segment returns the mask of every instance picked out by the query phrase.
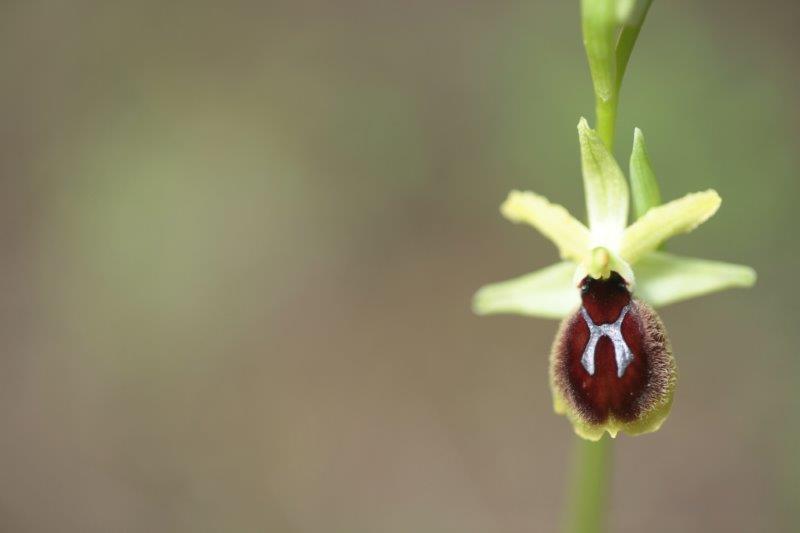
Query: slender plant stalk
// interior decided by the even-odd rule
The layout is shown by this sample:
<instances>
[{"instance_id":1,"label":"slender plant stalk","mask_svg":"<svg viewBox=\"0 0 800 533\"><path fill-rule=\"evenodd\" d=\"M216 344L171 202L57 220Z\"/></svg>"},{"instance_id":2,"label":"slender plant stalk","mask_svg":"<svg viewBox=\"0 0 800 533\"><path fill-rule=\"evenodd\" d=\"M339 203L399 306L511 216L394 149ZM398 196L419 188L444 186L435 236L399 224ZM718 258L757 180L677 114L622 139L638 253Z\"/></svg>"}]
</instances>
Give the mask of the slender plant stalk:
<instances>
[{"instance_id":1,"label":"slender plant stalk","mask_svg":"<svg viewBox=\"0 0 800 533\"><path fill-rule=\"evenodd\" d=\"M569 510L566 531L570 533L599 533L605 530L609 497L611 459L613 448L611 439L606 436L597 442L587 441L579 438L576 444ZM633 49L652 0L640 0L637 10L630 21L621 30L616 40L614 63L615 75L608 91L600 90L595 77L595 104L598 135L609 150L613 151L619 96L624 75ZM604 11L602 4L609 0L583 0L584 15L594 13L607 14L608 3ZM590 58L590 66L593 61L591 47L602 50L587 32L593 31L584 18L584 38Z\"/></svg>"},{"instance_id":2,"label":"slender plant stalk","mask_svg":"<svg viewBox=\"0 0 800 533\"><path fill-rule=\"evenodd\" d=\"M608 491L612 446L612 440L607 436L596 442L580 439L576 442L572 483L572 497L569 507L569 516L566 531L570 533L599 533L605 530L607 503L609 499Z\"/></svg>"},{"instance_id":3,"label":"slender plant stalk","mask_svg":"<svg viewBox=\"0 0 800 533\"><path fill-rule=\"evenodd\" d=\"M599 136L610 152L613 150L618 101L618 97L615 93L611 98L604 100L598 97L596 103L597 126L596 128Z\"/></svg>"}]
</instances>

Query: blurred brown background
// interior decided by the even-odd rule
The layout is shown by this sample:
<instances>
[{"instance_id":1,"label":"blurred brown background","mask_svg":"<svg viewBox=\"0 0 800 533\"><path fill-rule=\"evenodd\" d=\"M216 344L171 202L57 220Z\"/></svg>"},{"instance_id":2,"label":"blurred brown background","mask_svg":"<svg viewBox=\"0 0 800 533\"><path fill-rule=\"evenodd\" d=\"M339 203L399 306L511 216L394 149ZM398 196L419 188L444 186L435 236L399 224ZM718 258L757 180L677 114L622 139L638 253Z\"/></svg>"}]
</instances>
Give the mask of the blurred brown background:
<instances>
[{"instance_id":1,"label":"blurred brown background","mask_svg":"<svg viewBox=\"0 0 800 533\"><path fill-rule=\"evenodd\" d=\"M0 464L0 531L18 532L551 532L559 525L574 438L566 420L551 413L546 356L557 323L518 317L476 318L470 311L471 295L480 285L528 272L555 260L554 248L534 232L502 221L497 208L510 188L533 189L582 213L576 130L578 117L592 114L592 96L579 35L577 2L289 0L261 2L4 2L0 8ZM622 97L617 155L627 161L634 124L644 130L666 199L714 186L724 198L722 211L696 234L674 240L673 251L754 265L761 275L755 291L734 291L663 309L681 373L673 414L660 432L646 437L617 439L610 525L617 532L797 531L800 433L797 222L800 73L796 54L800 7L790 2L656 1L635 52Z\"/></svg>"}]
</instances>

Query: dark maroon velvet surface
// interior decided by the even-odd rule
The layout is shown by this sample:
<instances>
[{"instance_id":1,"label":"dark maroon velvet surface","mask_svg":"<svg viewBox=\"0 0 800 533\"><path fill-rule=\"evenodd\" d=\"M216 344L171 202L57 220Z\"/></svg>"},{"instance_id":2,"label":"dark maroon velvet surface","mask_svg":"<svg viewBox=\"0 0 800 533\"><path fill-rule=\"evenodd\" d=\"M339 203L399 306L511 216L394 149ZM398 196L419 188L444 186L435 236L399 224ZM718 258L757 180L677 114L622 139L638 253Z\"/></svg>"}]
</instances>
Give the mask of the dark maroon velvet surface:
<instances>
[{"instance_id":1,"label":"dark maroon velvet surface","mask_svg":"<svg viewBox=\"0 0 800 533\"><path fill-rule=\"evenodd\" d=\"M633 354L633 359L626 369L622 377L618 377L613 342L607 337L602 337L595 347L595 375L590 375L580 361L589 338L589 328L579 310L564 331L565 337L561 345L564 352L560 354L563 377L571 390L576 403L587 421L602 423L612 414L616 420L630 421L638 417L641 410L639 399L645 390L647 383L649 359L645 349L643 324L635 306L631 307L622 324L622 336ZM613 323L617 320L624 307L631 302L631 295L626 284L619 275L613 273L609 280L594 280L588 277L581 286L583 305L595 324Z\"/></svg>"}]
</instances>

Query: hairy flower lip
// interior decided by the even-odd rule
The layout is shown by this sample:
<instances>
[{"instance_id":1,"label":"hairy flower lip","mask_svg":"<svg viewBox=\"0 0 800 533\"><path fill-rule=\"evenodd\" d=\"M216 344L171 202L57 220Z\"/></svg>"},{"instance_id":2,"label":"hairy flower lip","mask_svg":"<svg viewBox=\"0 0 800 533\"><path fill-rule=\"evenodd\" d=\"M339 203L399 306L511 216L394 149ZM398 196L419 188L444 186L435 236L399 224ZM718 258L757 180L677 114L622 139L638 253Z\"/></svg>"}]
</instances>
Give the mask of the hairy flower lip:
<instances>
[{"instance_id":1,"label":"hairy flower lip","mask_svg":"<svg viewBox=\"0 0 800 533\"><path fill-rule=\"evenodd\" d=\"M606 280L587 279L582 286L582 308L563 320L553 345L550 358L550 379L556 412L567 416L580 436L596 441L607 431L613 438L620 430L633 435L654 431L662 425L669 412L675 387L676 366L663 325L654 310L632 296L621 276L614 273ZM589 347L589 326L587 318L594 324L620 323L624 346L629 348L632 358L619 374L618 369L617 345L605 336L599 338L593 349L594 365L590 373L583 360Z\"/></svg>"}]
</instances>

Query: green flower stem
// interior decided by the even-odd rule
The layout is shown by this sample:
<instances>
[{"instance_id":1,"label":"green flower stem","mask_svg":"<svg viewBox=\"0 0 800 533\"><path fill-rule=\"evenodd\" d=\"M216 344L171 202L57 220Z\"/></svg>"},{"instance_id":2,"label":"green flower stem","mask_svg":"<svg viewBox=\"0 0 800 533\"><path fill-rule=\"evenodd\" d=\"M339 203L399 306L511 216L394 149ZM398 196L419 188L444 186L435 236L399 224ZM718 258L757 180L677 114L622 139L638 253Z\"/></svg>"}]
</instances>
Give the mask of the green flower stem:
<instances>
[{"instance_id":1,"label":"green flower stem","mask_svg":"<svg viewBox=\"0 0 800 533\"><path fill-rule=\"evenodd\" d=\"M616 0L581 0L582 33L595 92L596 128L599 137L610 153L613 152L619 95L623 79L633 49L653 0L635 0L624 20L617 20ZM570 513L566 530L571 533L595 533L605 530L605 515L608 491L612 446L610 437L604 437L598 443L579 439L577 443L575 470L570 491ZM647 204L658 201L648 198L638 203ZM639 205L639 209L647 209L650 205Z\"/></svg>"},{"instance_id":2,"label":"green flower stem","mask_svg":"<svg viewBox=\"0 0 800 533\"><path fill-rule=\"evenodd\" d=\"M596 97L597 132L610 151L613 151L616 116L622 82L634 47L647 14L652 4L652 0L631 0L630 8L620 21L618 0L581 0L582 29L583 37Z\"/></svg>"},{"instance_id":3,"label":"green flower stem","mask_svg":"<svg viewBox=\"0 0 800 533\"><path fill-rule=\"evenodd\" d=\"M582 439L577 439L575 451L575 470L573 474L569 518L566 524L566 532L571 533L599 533L605 530L611 456L612 450L611 439L605 435L601 440L594 442Z\"/></svg>"},{"instance_id":4,"label":"green flower stem","mask_svg":"<svg viewBox=\"0 0 800 533\"><path fill-rule=\"evenodd\" d=\"M603 142L610 148L613 143L618 91L615 44L617 36L617 12L616 0L581 0L581 12L583 40L596 98L597 123L596 128Z\"/></svg>"},{"instance_id":5,"label":"green flower stem","mask_svg":"<svg viewBox=\"0 0 800 533\"><path fill-rule=\"evenodd\" d=\"M596 102L597 128L596 128L598 135L610 152L613 152L613 146L615 135L615 131L618 101L616 93L613 96L605 100L598 96Z\"/></svg>"},{"instance_id":6,"label":"green flower stem","mask_svg":"<svg viewBox=\"0 0 800 533\"><path fill-rule=\"evenodd\" d=\"M570 501L569 516L566 532L571 533L599 533L605 530L606 507L610 473L610 460L612 449L611 439L607 436L596 442L578 438L576 444L574 472L570 489ZM612 98L604 100L598 95L596 101L597 125L598 135L610 152L613 148L617 110L617 98L616 91Z\"/></svg>"}]
</instances>

